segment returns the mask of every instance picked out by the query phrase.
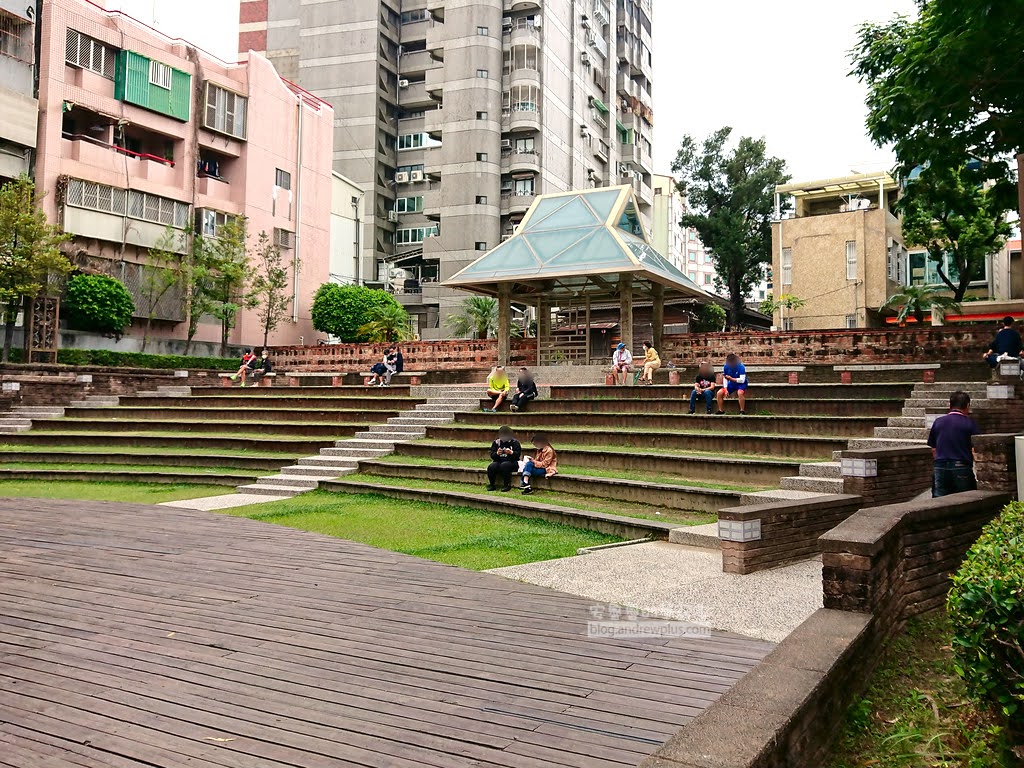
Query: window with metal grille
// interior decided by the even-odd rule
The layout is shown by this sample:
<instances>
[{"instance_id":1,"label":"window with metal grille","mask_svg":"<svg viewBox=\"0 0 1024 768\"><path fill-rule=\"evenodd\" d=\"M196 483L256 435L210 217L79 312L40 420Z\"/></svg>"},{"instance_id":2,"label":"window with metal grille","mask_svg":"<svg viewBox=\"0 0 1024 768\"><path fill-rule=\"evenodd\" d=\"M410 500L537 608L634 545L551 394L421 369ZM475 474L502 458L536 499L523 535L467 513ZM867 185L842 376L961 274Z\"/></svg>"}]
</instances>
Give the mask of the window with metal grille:
<instances>
[{"instance_id":1,"label":"window with metal grille","mask_svg":"<svg viewBox=\"0 0 1024 768\"><path fill-rule=\"evenodd\" d=\"M67 205L123 216L127 213L125 207L126 199L125 190L76 179L70 179L65 200Z\"/></svg>"},{"instance_id":2,"label":"window with metal grille","mask_svg":"<svg viewBox=\"0 0 1024 768\"><path fill-rule=\"evenodd\" d=\"M246 136L246 122L247 98L209 82L206 83L206 105L204 123L206 128L244 140Z\"/></svg>"},{"instance_id":3,"label":"window with metal grille","mask_svg":"<svg viewBox=\"0 0 1024 768\"><path fill-rule=\"evenodd\" d=\"M280 188L286 190L291 190L291 173L276 168L275 179L275 185Z\"/></svg>"},{"instance_id":4,"label":"window with metal grille","mask_svg":"<svg viewBox=\"0 0 1024 768\"><path fill-rule=\"evenodd\" d=\"M285 229L275 228L274 231L274 245L283 249L293 249L294 233Z\"/></svg>"},{"instance_id":5,"label":"window with metal grille","mask_svg":"<svg viewBox=\"0 0 1024 768\"><path fill-rule=\"evenodd\" d=\"M150 83L159 87L170 90L172 81L171 67L158 61L150 61L150 71L149 75Z\"/></svg>"},{"instance_id":6,"label":"window with metal grille","mask_svg":"<svg viewBox=\"0 0 1024 768\"><path fill-rule=\"evenodd\" d=\"M847 280L853 280L857 279L857 252L856 241L847 241L845 245L846 257L846 264Z\"/></svg>"},{"instance_id":7,"label":"window with metal grille","mask_svg":"<svg viewBox=\"0 0 1024 768\"><path fill-rule=\"evenodd\" d=\"M792 248L783 248L781 252L781 261L782 285L792 285Z\"/></svg>"},{"instance_id":8,"label":"window with metal grille","mask_svg":"<svg viewBox=\"0 0 1024 768\"><path fill-rule=\"evenodd\" d=\"M66 64L90 70L110 79L114 79L115 61L116 50L75 30L68 28L66 34Z\"/></svg>"},{"instance_id":9,"label":"window with metal grille","mask_svg":"<svg viewBox=\"0 0 1024 768\"><path fill-rule=\"evenodd\" d=\"M235 218L229 214L209 209L202 209L197 212L197 228L202 235L208 237L216 238L221 236L223 227Z\"/></svg>"},{"instance_id":10,"label":"window with metal grille","mask_svg":"<svg viewBox=\"0 0 1024 768\"><path fill-rule=\"evenodd\" d=\"M32 57L33 25L13 16L5 15L0 15L0 54L25 63L32 63Z\"/></svg>"}]
</instances>

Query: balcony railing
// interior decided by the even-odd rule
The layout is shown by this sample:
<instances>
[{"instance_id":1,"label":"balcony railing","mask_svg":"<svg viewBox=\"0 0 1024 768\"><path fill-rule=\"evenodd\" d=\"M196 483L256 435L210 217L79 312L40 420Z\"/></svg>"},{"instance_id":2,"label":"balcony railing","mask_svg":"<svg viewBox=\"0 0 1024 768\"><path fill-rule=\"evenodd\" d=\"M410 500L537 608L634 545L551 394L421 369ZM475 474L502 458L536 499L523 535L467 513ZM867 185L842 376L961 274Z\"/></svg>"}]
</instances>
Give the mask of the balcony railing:
<instances>
[{"instance_id":1,"label":"balcony railing","mask_svg":"<svg viewBox=\"0 0 1024 768\"><path fill-rule=\"evenodd\" d=\"M82 141L120 153L137 159L141 159L159 163L172 168L176 165L173 160L146 153L135 152L126 148L100 141L94 138L84 134L75 134L66 132L62 132L62 138L71 141Z\"/></svg>"}]
</instances>

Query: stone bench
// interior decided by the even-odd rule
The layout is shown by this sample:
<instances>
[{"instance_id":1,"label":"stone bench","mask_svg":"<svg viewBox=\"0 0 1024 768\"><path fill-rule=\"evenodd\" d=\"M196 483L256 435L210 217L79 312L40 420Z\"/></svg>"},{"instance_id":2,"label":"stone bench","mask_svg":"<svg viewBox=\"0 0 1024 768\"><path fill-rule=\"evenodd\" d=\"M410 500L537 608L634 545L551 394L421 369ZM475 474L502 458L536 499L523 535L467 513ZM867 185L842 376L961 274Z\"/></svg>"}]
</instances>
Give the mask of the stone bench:
<instances>
[{"instance_id":1,"label":"stone bench","mask_svg":"<svg viewBox=\"0 0 1024 768\"><path fill-rule=\"evenodd\" d=\"M252 379L256 386L265 387L272 387L272 381L278 374L271 372ZM231 387L235 381L231 378L237 374L224 372L217 374L222 386L227 387Z\"/></svg>"},{"instance_id":2,"label":"stone bench","mask_svg":"<svg viewBox=\"0 0 1024 768\"><path fill-rule=\"evenodd\" d=\"M941 363L911 363L909 364L858 364L833 366L833 370L840 373L840 384L849 384L853 383L853 374L857 372L880 372L919 371L922 375L922 381L926 383L935 383L935 371L941 368Z\"/></svg>"}]
</instances>

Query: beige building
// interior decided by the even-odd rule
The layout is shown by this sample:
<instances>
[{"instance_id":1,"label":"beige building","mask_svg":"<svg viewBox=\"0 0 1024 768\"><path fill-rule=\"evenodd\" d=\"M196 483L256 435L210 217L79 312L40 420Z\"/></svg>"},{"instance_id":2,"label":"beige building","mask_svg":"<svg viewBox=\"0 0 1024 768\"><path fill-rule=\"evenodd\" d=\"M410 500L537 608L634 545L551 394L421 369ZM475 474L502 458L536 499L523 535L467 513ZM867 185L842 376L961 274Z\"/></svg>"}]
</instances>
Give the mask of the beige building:
<instances>
[{"instance_id":1,"label":"beige building","mask_svg":"<svg viewBox=\"0 0 1024 768\"><path fill-rule=\"evenodd\" d=\"M335 106L334 167L364 190L362 281L395 287L395 269L404 270L397 296L415 316L422 338L444 337L443 321L464 296L437 285L513 234L537 194L629 183L635 190L644 224L649 227L652 205L651 0L578 0L572 3L532 0L332 0L311 3L298 0L242 0L239 50L264 51L282 74Z\"/></svg>"},{"instance_id":2,"label":"beige building","mask_svg":"<svg viewBox=\"0 0 1024 768\"><path fill-rule=\"evenodd\" d=\"M891 210L898 197L898 184L887 174L867 174L780 186L776 189L777 200L791 196L795 204L792 216L773 223L773 292L776 299L781 295L794 295L806 303L798 309L778 311L772 321L782 330L879 327L885 324L878 310L907 281L908 256L903 244L900 222Z\"/></svg>"},{"instance_id":3,"label":"beige building","mask_svg":"<svg viewBox=\"0 0 1024 768\"><path fill-rule=\"evenodd\" d=\"M362 252L361 244L362 230L361 224L364 195L362 189L348 178L334 171L332 178L330 242L331 246L330 265L329 269L331 282L342 284L353 284L358 282Z\"/></svg>"}]
</instances>

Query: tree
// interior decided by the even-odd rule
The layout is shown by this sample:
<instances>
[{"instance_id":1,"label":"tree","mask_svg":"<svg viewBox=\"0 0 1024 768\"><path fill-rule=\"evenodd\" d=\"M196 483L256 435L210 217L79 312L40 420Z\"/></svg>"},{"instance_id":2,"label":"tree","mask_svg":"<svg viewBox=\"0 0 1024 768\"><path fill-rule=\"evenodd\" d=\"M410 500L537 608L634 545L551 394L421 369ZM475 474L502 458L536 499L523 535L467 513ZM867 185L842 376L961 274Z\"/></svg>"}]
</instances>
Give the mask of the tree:
<instances>
[{"instance_id":1,"label":"tree","mask_svg":"<svg viewBox=\"0 0 1024 768\"><path fill-rule=\"evenodd\" d=\"M772 295L761 301L758 308L761 313L772 318L776 312L782 309L796 310L802 307L806 304L805 300L792 294L783 294L776 300Z\"/></svg>"},{"instance_id":2,"label":"tree","mask_svg":"<svg viewBox=\"0 0 1024 768\"><path fill-rule=\"evenodd\" d=\"M5 331L1 361L8 361L18 314L26 298L34 298L43 290L51 276L62 276L71 271L72 265L59 249L60 244L70 237L49 224L40 206L41 198L37 197L34 183L26 175L0 187L0 302L3 306Z\"/></svg>"},{"instance_id":3,"label":"tree","mask_svg":"<svg viewBox=\"0 0 1024 768\"><path fill-rule=\"evenodd\" d=\"M917 177L906 181L904 193L897 206L903 216L902 229L907 245L927 248L929 260L935 263L940 280L953 292L954 301L962 301L971 281L982 272L987 257L1002 248L1012 231L1005 214L1014 207L1015 189L1006 179L994 184L985 184L986 164L974 161L957 167L931 166L921 169ZM947 274L945 263L947 256L950 263L951 274Z\"/></svg>"},{"instance_id":4,"label":"tree","mask_svg":"<svg viewBox=\"0 0 1024 768\"><path fill-rule=\"evenodd\" d=\"M249 289L252 272L247 245L247 219L241 215L229 219L219 230L216 237L204 239L204 243L208 252L206 256L206 279L203 284L208 299L209 313L221 322L221 356L226 357L228 353L228 340L230 332L237 324L238 314L241 309L256 306Z\"/></svg>"},{"instance_id":5,"label":"tree","mask_svg":"<svg viewBox=\"0 0 1024 768\"><path fill-rule=\"evenodd\" d=\"M707 138L700 147L692 136L684 136L671 170L681 177L677 187L689 203L679 225L696 229L702 242L710 253L717 273L716 286L728 290L730 303L729 320L732 325L739 326L745 305L745 298L764 277L766 265L771 264L771 221L774 210L774 188L789 180L783 160L768 156L764 139L740 138L734 150L726 147L733 129L725 126Z\"/></svg>"},{"instance_id":6,"label":"tree","mask_svg":"<svg viewBox=\"0 0 1024 768\"><path fill-rule=\"evenodd\" d=\"M882 307L898 307L897 321L900 325L904 325L909 317L913 316L918 324L923 324L926 311L940 310L943 315L951 311L959 311L960 303L953 298L941 293L939 289L931 286L906 286L900 292L889 297Z\"/></svg>"},{"instance_id":7,"label":"tree","mask_svg":"<svg viewBox=\"0 0 1024 768\"><path fill-rule=\"evenodd\" d=\"M182 261L182 286L184 305L188 325L184 354L189 356L194 337L203 318L211 313L213 303L210 295L212 274L210 267L213 260L213 240L197 233L193 238L192 245Z\"/></svg>"},{"instance_id":8,"label":"tree","mask_svg":"<svg viewBox=\"0 0 1024 768\"><path fill-rule=\"evenodd\" d=\"M892 144L905 174L914 167L928 162L934 167L957 168L969 157L997 158L1024 150L1024 101L1019 97L1024 76L1024 58L1020 54L1019 30L1024 26L1024 5L1018 2L992 2L988 0L919 0L920 12L916 19L898 16L886 23L862 25L852 54L853 74L868 86L868 133L878 145ZM1008 173L990 164L992 178L1006 178Z\"/></svg>"},{"instance_id":9,"label":"tree","mask_svg":"<svg viewBox=\"0 0 1024 768\"><path fill-rule=\"evenodd\" d=\"M496 335L498 323L498 302L495 298L480 296L475 296L464 299L460 312L448 316L447 321L453 336L483 339L490 338Z\"/></svg>"},{"instance_id":10,"label":"tree","mask_svg":"<svg viewBox=\"0 0 1024 768\"><path fill-rule=\"evenodd\" d=\"M287 268L283 265L282 250L274 244L266 232L261 232L257 238L255 268L252 278L252 287L251 296L255 300L264 333L262 346L267 347L269 335L287 317L294 298L289 291L289 277ZM299 269L299 264L295 259L292 269Z\"/></svg>"},{"instance_id":11,"label":"tree","mask_svg":"<svg viewBox=\"0 0 1024 768\"><path fill-rule=\"evenodd\" d=\"M339 338L343 342L364 342L369 340L365 333L361 333L361 329L373 320L369 313L373 308L387 305L402 308L392 295L382 290L375 290L360 286L327 283L320 286L315 295L311 313L313 326L317 330Z\"/></svg>"},{"instance_id":12,"label":"tree","mask_svg":"<svg viewBox=\"0 0 1024 768\"><path fill-rule=\"evenodd\" d=\"M703 306L697 316L692 322L694 332L721 332L724 328L727 321L727 313L718 303L708 303Z\"/></svg>"},{"instance_id":13,"label":"tree","mask_svg":"<svg viewBox=\"0 0 1024 768\"><path fill-rule=\"evenodd\" d=\"M153 322L158 312L158 308L164 297L182 283L182 270L177 267L178 256L176 252L176 243L186 240L185 234L168 226L157 245L149 250L149 264L142 267L140 285L144 305L141 309L146 313L146 321L141 349L144 354L148 345Z\"/></svg>"},{"instance_id":14,"label":"tree","mask_svg":"<svg viewBox=\"0 0 1024 768\"><path fill-rule=\"evenodd\" d=\"M395 342L404 341L412 338L409 322L409 315L404 308L396 304L381 304L370 309L367 314L369 321L358 329L358 333L371 342Z\"/></svg>"},{"instance_id":15,"label":"tree","mask_svg":"<svg viewBox=\"0 0 1024 768\"><path fill-rule=\"evenodd\" d=\"M75 329L99 333L120 340L124 328L130 325L135 314L135 305L125 286L117 279L104 275L79 274L70 279L67 286L64 300L69 326Z\"/></svg>"}]
</instances>

